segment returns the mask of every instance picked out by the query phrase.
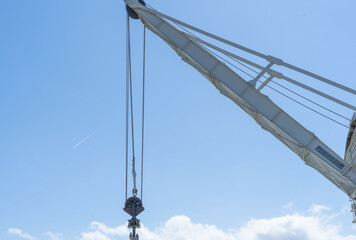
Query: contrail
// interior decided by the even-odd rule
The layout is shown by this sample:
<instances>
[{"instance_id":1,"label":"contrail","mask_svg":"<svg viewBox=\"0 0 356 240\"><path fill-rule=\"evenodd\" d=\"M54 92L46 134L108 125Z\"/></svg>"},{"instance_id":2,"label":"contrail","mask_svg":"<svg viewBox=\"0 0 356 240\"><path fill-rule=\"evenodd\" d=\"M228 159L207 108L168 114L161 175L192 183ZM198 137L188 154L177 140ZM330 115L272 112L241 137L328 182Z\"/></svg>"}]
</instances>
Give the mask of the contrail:
<instances>
[{"instance_id":1,"label":"contrail","mask_svg":"<svg viewBox=\"0 0 356 240\"><path fill-rule=\"evenodd\" d=\"M72 149L75 149L76 148L84 142L86 141L95 134L99 131L99 130L100 129L96 130L86 137L80 141L74 146L73 147Z\"/></svg>"}]
</instances>

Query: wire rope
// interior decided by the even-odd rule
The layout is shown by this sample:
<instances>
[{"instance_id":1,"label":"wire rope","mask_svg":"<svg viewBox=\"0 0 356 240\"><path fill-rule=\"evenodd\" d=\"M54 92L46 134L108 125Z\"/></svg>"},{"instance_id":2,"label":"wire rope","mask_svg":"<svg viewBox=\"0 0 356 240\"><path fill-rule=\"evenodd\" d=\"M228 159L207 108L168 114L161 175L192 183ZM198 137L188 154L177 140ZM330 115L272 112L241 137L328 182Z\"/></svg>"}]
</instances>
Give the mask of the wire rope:
<instances>
[{"instance_id":1,"label":"wire rope","mask_svg":"<svg viewBox=\"0 0 356 240\"><path fill-rule=\"evenodd\" d=\"M307 101L312 103L319 107L349 121L350 121L350 119L330 109L325 107L306 97L272 80L271 82L300 97ZM267 85L266 86L280 94L299 104L316 113L340 125L348 128L347 126L332 118L327 116L324 114L298 101ZM222 60L226 62L235 68L253 79L255 78L254 76L248 73L217 54L206 47L202 45L201 45L204 49ZM230 56L223 53L224 52L219 52L221 53L227 57L243 66L257 74L259 74L259 72L250 67L238 60ZM187 29L180 25L175 23L176 25L193 36L197 38L199 38L197 36ZM265 75L263 78L268 79ZM258 82L263 83L263 82L259 80Z\"/></svg>"},{"instance_id":2,"label":"wire rope","mask_svg":"<svg viewBox=\"0 0 356 240\"><path fill-rule=\"evenodd\" d=\"M266 85L266 87L267 87L286 97L291 100L295 102L312 111L332 121L348 129L350 128L346 125L336 120L331 118L332 117L329 117L310 107L292 98L285 94L270 86Z\"/></svg>"},{"instance_id":3,"label":"wire rope","mask_svg":"<svg viewBox=\"0 0 356 240\"><path fill-rule=\"evenodd\" d=\"M328 119L338 124L347 128L349 128L349 127L342 123L330 117L329 117L322 113L296 100L291 97L272 87L268 85L265 86L271 89L285 97L306 108L322 116L323 117ZM212 52L210 52L221 59L225 61L232 66L241 71L240 68L236 67L235 65L218 55ZM276 84L294 93L292 90L290 90L287 88L273 81ZM244 71L243 72L248 75L253 79L254 77ZM305 98L303 99L310 100L301 95L299 96ZM263 83L261 80L258 80L258 82ZM295 94L299 95L300 94L296 93ZM318 105L320 104L314 103ZM348 120L347 117L346 119Z\"/></svg>"},{"instance_id":4,"label":"wire rope","mask_svg":"<svg viewBox=\"0 0 356 240\"><path fill-rule=\"evenodd\" d=\"M325 110L330 112L346 120L350 121L350 119L328 108L327 108L316 102L286 87L281 84L280 84L273 80L271 80L271 82L288 91L302 98L307 101L312 103L324 109ZM258 74L259 72L250 67L238 60L232 57L221 52L223 54L227 57L247 68L252 71ZM263 78L268 79L268 77L264 76L262 76ZM245 73L245 74L247 73L241 70L239 70Z\"/></svg>"},{"instance_id":5,"label":"wire rope","mask_svg":"<svg viewBox=\"0 0 356 240\"><path fill-rule=\"evenodd\" d=\"M338 124L347 128L347 129L350 128L346 125L330 117L329 117L322 113L310 107L291 97L272 87L268 85L265 86L271 89L285 97L306 108L320 115L325 118L330 120ZM227 62L227 63L241 71L240 68L237 67L230 62L218 55L214 53L213 53L214 55ZM292 90L289 90L289 89L277 83L276 84L290 91L294 93ZM253 78L254 78L253 76L243 71L246 74ZM312 102L312 101L300 95L300 97L301 97ZM261 80L258 80L258 82L263 83ZM296 94L299 96L298 92L294 94ZM320 104L314 103L318 105ZM346 119L348 120L347 117ZM321 105L320 107L322 107ZM275 83L274 81L273 82Z\"/></svg>"},{"instance_id":6,"label":"wire rope","mask_svg":"<svg viewBox=\"0 0 356 240\"><path fill-rule=\"evenodd\" d=\"M268 85L265 86L269 88L300 105L316 113L323 117L332 121L338 124L347 128L349 128L348 126L312 108L291 97L272 87ZM285 89L310 102L322 108L343 118L347 120L349 120L349 119L313 101L301 95L286 87L285 87L278 83L272 80L271 82L272 82ZM242 72L247 75L253 79L255 78L254 76L248 73L235 65L224 58L220 56L206 47L202 45L201 45L204 49L220 59L229 64L238 70ZM223 53L221 54L223 54L231 59L252 71L258 74L258 73L260 73L253 69L242 63L236 59ZM198 37L182 26L179 26L181 25L175 23L176 25L193 36L197 38ZM260 79L258 82L263 83ZM264 76L262 76L266 79L268 78Z\"/></svg>"},{"instance_id":7,"label":"wire rope","mask_svg":"<svg viewBox=\"0 0 356 240\"><path fill-rule=\"evenodd\" d=\"M330 109L325 107L302 95L272 80L271 82L300 97L307 101L312 103L319 107L349 121L350 119ZM267 84L266 86L280 94L295 102L312 111L338 124L347 128L349 128L348 126L330 117L329 117L322 113L298 101L281 92L276 89L271 87ZM204 49L208 51L217 57L228 63L235 68L247 75L253 78L255 78L253 76L240 68L236 66L222 57L218 55L209 49L208 50L205 46L201 45ZM221 54L223 54L231 59L236 62L254 72L258 74L259 72L246 65L234 58L223 53ZM175 25L197 38L197 36L179 24L175 22L173 22ZM147 4L151 9L155 10L153 7ZM266 79L267 79L267 76L262 76ZM262 83L262 81L257 81Z\"/></svg>"},{"instance_id":8,"label":"wire rope","mask_svg":"<svg viewBox=\"0 0 356 240\"><path fill-rule=\"evenodd\" d=\"M128 156L129 146L128 142L129 142L128 136L129 126L129 81L130 75L129 66L130 64L128 56L129 54L129 16L127 13L127 25L126 48L126 161L125 184L125 197L127 201L128 191Z\"/></svg>"},{"instance_id":9,"label":"wire rope","mask_svg":"<svg viewBox=\"0 0 356 240\"><path fill-rule=\"evenodd\" d=\"M310 99L286 87L272 80L273 83L296 95L313 104L324 109L325 110L338 116L348 121L350 121L350 119L330 109L325 107ZM219 53L221 53L227 57L228 57L239 64L254 72L255 73L259 74L259 72L245 64L238 60L222 52ZM185 28L177 23L173 22L175 25L197 38L198 38L195 34ZM201 45L206 50L223 60L227 62L227 60L214 53L214 52L206 48L205 46ZM245 71L240 68L229 62L229 64L233 66L240 71L249 76L253 77ZM152 6L148 5L151 9L155 10ZM264 76L262 76L266 79L268 78Z\"/></svg>"},{"instance_id":10,"label":"wire rope","mask_svg":"<svg viewBox=\"0 0 356 240\"><path fill-rule=\"evenodd\" d=\"M133 191L132 189L133 196L137 196L136 176L136 164L135 155L134 126L134 121L133 100L133 93L132 78L131 57L131 50L130 29L130 22L128 17L127 32L128 44L127 55L128 61L128 67L127 69L129 77L128 76L129 84L129 99L127 96L127 104L130 105L131 121L131 130L132 150L132 167L133 187ZM127 124L127 129L129 128ZM128 148L127 151L128 153Z\"/></svg>"},{"instance_id":11,"label":"wire rope","mask_svg":"<svg viewBox=\"0 0 356 240\"><path fill-rule=\"evenodd\" d=\"M325 107L318 103L313 101L314 100L309 99L298 93L280 84L275 81L272 80L271 82L292 93L318 106L344 119L350 121L350 119L330 109Z\"/></svg>"},{"instance_id":12,"label":"wire rope","mask_svg":"<svg viewBox=\"0 0 356 240\"><path fill-rule=\"evenodd\" d=\"M228 40L215 35L193 26L161 13L151 7L150 11L146 9L148 11L174 23L178 25L181 25L194 31L201 34L233 47L269 61L270 56L268 56L248 48ZM295 71L306 75L323 82L338 88L356 95L356 90L350 88L332 81L323 77L292 65L282 61L280 65ZM355 109L356 107L348 104L337 99L334 99L333 101L337 100L338 103L347 107L351 109ZM328 98L331 96L324 95L323 96Z\"/></svg>"},{"instance_id":13,"label":"wire rope","mask_svg":"<svg viewBox=\"0 0 356 240\"><path fill-rule=\"evenodd\" d=\"M130 35L130 27L128 24L128 33L129 45L128 56L130 64L129 65L129 72L130 76L129 80L130 96L130 102L131 120L131 130L132 150L133 156L135 159L135 154L134 137L134 121L133 104L133 93L132 80L132 76L131 59L131 52Z\"/></svg>"},{"instance_id":14,"label":"wire rope","mask_svg":"<svg viewBox=\"0 0 356 240\"><path fill-rule=\"evenodd\" d=\"M292 90L273 80L271 80L271 82L286 90L311 103L312 103L317 106L344 119L350 121L350 119L328 108L323 106L320 104L298 93ZM250 67L249 67L236 59L223 53L221 54L223 54L231 59L247 68L252 71L258 74L258 71L255 70ZM236 67L238 69L246 74L248 74L244 71L243 71ZM263 78L268 79L268 77L264 76L262 76ZM259 81L259 82L263 83L260 81ZM251 76L250 74L249 76Z\"/></svg>"},{"instance_id":15,"label":"wire rope","mask_svg":"<svg viewBox=\"0 0 356 240\"><path fill-rule=\"evenodd\" d=\"M144 25L143 28L143 82L142 89L143 87L142 94L142 137L141 148L142 146L141 153L141 201L143 198L143 185L144 165L144 137L145 109L145 84L146 76L145 78L146 66L146 29Z\"/></svg>"}]
</instances>

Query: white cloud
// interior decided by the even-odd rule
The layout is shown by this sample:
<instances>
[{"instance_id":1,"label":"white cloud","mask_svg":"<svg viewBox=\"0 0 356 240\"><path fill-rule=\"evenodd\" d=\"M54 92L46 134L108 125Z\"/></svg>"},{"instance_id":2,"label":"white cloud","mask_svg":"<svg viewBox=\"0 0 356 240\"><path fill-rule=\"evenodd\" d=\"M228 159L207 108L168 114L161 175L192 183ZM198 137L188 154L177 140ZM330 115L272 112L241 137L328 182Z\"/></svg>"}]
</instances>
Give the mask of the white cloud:
<instances>
[{"instance_id":1,"label":"white cloud","mask_svg":"<svg viewBox=\"0 0 356 240\"><path fill-rule=\"evenodd\" d=\"M48 232L43 235L50 237L48 238L51 240L62 240L62 235L60 233L56 233Z\"/></svg>"},{"instance_id":2,"label":"white cloud","mask_svg":"<svg viewBox=\"0 0 356 240\"><path fill-rule=\"evenodd\" d=\"M17 228L11 228L8 230L8 234L13 235L15 235L25 239L31 240L35 240L36 238L27 233L25 233L21 230Z\"/></svg>"},{"instance_id":3,"label":"white cloud","mask_svg":"<svg viewBox=\"0 0 356 240\"><path fill-rule=\"evenodd\" d=\"M115 228L111 228L106 226L105 224L97 222L92 222L90 226L90 229L101 231L103 233L107 235L127 235L128 233L127 226L122 225Z\"/></svg>"},{"instance_id":4,"label":"white cloud","mask_svg":"<svg viewBox=\"0 0 356 240\"><path fill-rule=\"evenodd\" d=\"M213 225L209 225L197 223L192 223L188 217L184 216L176 216L170 219L157 229L152 231L143 226L139 231L140 239L149 240L242 240L356 240L356 235L343 235L343 230L341 225L329 223L335 215L327 215L322 213L330 209L324 206L315 205L308 211L311 215L302 215L298 213L270 219L252 219L240 228L232 229L226 232ZM84 234L95 234L101 233L104 236L97 236L96 240L128 239L128 232L124 225L115 228L111 228L102 223L94 222L90 228L92 231ZM80 240L95 240L89 235L88 238L83 238Z\"/></svg>"},{"instance_id":5,"label":"white cloud","mask_svg":"<svg viewBox=\"0 0 356 240\"><path fill-rule=\"evenodd\" d=\"M224 231L216 226L198 223L193 223L187 216L177 216L173 217L157 228L153 230L143 226L139 231L140 239L145 240L356 240L356 235L346 235L344 230L340 224L335 224L335 217L339 215L342 211L338 213L331 213L328 207L320 205L313 205L306 213L296 213L274 218L266 219L250 219L247 223L240 227L233 228L228 231ZM74 239L87 240L127 240L129 233L126 224L115 227L111 227L99 222L92 222L87 231L81 233L79 238ZM32 240L36 238L25 234L20 230L12 229L11 232L16 232L16 235L22 236L26 235L28 239ZM61 240L62 236L59 234L46 233L53 240Z\"/></svg>"},{"instance_id":6,"label":"white cloud","mask_svg":"<svg viewBox=\"0 0 356 240\"><path fill-rule=\"evenodd\" d=\"M313 214L315 215L319 215L330 210L330 208L326 206L321 205L313 204L311 208L308 211L308 212Z\"/></svg>"},{"instance_id":7,"label":"white cloud","mask_svg":"<svg viewBox=\"0 0 356 240\"><path fill-rule=\"evenodd\" d=\"M177 216L170 219L160 228L156 232L157 235L160 236L159 240L167 239L172 240L184 239L188 240L193 239L199 240L201 239L208 240L212 239L227 240L234 240L234 238L231 234L227 234L213 225L208 225L193 223L191 221L188 217L184 216Z\"/></svg>"},{"instance_id":8,"label":"white cloud","mask_svg":"<svg viewBox=\"0 0 356 240\"><path fill-rule=\"evenodd\" d=\"M89 232L85 232L81 234L81 238L79 239L84 240L110 240L110 238L105 234L99 231L94 231Z\"/></svg>"},{"instance_id":9,"label":"white cloud","mask_svg":"<svg viewBox=\"0 0 356 240\"><path fill-rule=\"evenodd\" d=\"M268 219L250 220L245 226L238 230L235 235L235 239L254 240L293 240L352 240L356 239L356 235L350 236L344 236L341 234L342 230L340 225L334 225L324 221L318 216L303 216L297 213L295 214L276 218Z\"/></svg>"}]
</instances>

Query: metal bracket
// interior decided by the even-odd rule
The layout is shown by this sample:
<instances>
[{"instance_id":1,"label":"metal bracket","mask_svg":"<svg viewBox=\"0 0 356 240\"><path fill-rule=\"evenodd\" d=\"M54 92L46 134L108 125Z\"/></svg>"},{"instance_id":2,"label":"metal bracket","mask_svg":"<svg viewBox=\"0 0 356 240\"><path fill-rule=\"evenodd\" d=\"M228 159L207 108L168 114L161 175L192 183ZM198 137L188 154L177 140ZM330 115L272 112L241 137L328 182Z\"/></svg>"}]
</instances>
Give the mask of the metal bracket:
<instances>
[{"instance_id":1,"label":"metal bracket","mask_svg":"<svg viewBox=\"0 0 356 240\"><path fill-rule=\"evenodd\" d=\"M268 61L277 65L281 65L279 66L283 65L284 61L283 63L283 60L280 59L269 55L269 56L266 57L266 61L267 59Z\"/></svg>"},{"instance_id":2,"label":"metal bracket","mask_svg":"<svg viewBox=\"0 0 356 240\"><path fill-rule=\"evenodd\" d=\"M266 81L262 83L262 85L256 90L260 91L271 81L273 81L271 80L275 77L271 75Z\"/></svg>"},{"instance_id":3,"label":"metal bracket","mask_svg":"<svg viewBox=\"0 0 356 240\"><path fill-rule=\"evenodd\" d=\"M269 69L270 71L270 68L275 64L272 62L270 62L259 74L256 78L250 81L249 82L249 83L251 86L256 87L257 82Z\"/></svg>"},{"instance_id":4,"label":"metal bracket","mask_svg":"<svg viewBox=\"0 0 356 240\"><path fill-rule=\"evenodd\" d=\"M133 229L140 228L140 220L134 217L132 219L128 221L128 227L129 229Z\"/></svg>"},{"instance_id":5,"label":"metal bracket","mask_svg":"<svg viewBox=\"0 0 356 240\"><path fill-rule=\"evenodd\" d=\"M274 70L270 69L268 72L269 75L270 73L270 75L279 79L282 79L284 77L283 74Z\"/></svg>"}]
</instances>

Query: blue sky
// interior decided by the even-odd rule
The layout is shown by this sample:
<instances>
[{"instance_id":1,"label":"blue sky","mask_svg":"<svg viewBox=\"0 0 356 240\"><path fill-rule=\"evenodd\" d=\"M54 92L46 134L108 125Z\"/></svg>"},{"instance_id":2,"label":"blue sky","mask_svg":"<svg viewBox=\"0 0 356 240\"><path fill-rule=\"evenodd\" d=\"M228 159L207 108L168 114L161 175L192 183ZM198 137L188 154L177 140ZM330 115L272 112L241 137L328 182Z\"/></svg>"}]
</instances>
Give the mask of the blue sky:
<instances>
[{"instance_id":1,"label":"blue sky","mask_svg":"<svg viewBox=\"0 0 356 240\"><path fill-rule=\"evenodd\" d=\"M0 240L33 239L126 239L116 227L124 225L128 217L122 210L124 202L125 112L125 27L126 13L122 1L65 0L59 1L39 1L1 0L0 5L0 106L2 112L0 142ZM214 226L221 232L249 230L261 238L256 225L274 226L288 222L310 222L316 225L300 236L313 236L326 229L337 229L328 235L344 239L356 239L356 230L352 225L348 197L314 170L306 166L299 158L271 135L263 130L237 106L220 94L205 78L185 63L161 40L149 32L147 36L147 78L144 206L147 210L140 216L147 232L146 239L154 233L172 240L183 239L163 232L164 226L174 233L174 224L206 233L204 226ZM223 5L215 1L152 1L148 2L161 12L258 51L279 57L288 62L314 72L355 89L354 72L356 48L355 14L356 4L353 0L329 1L288 1L276 0L224 1ZM312 131L343 157L347 130L278 96L270 96L284 109ZM136 126L140 123L140 88L142 41L142 24L136 20L132 25L133 67ZM355 97L332 89L313 80L300 80L351 103L355 102ZM316 97L320 102L350 117L353 112ZM240 239L243 235L239 234L222 239ZM116 229L113 235L108 234L109 229L100 226ZM282 239L298 239L282 235ZM87 140L75 147L82 140L89 136ZM136 139L141 138L138 130Z\"/></svg>"}]
</instances>

